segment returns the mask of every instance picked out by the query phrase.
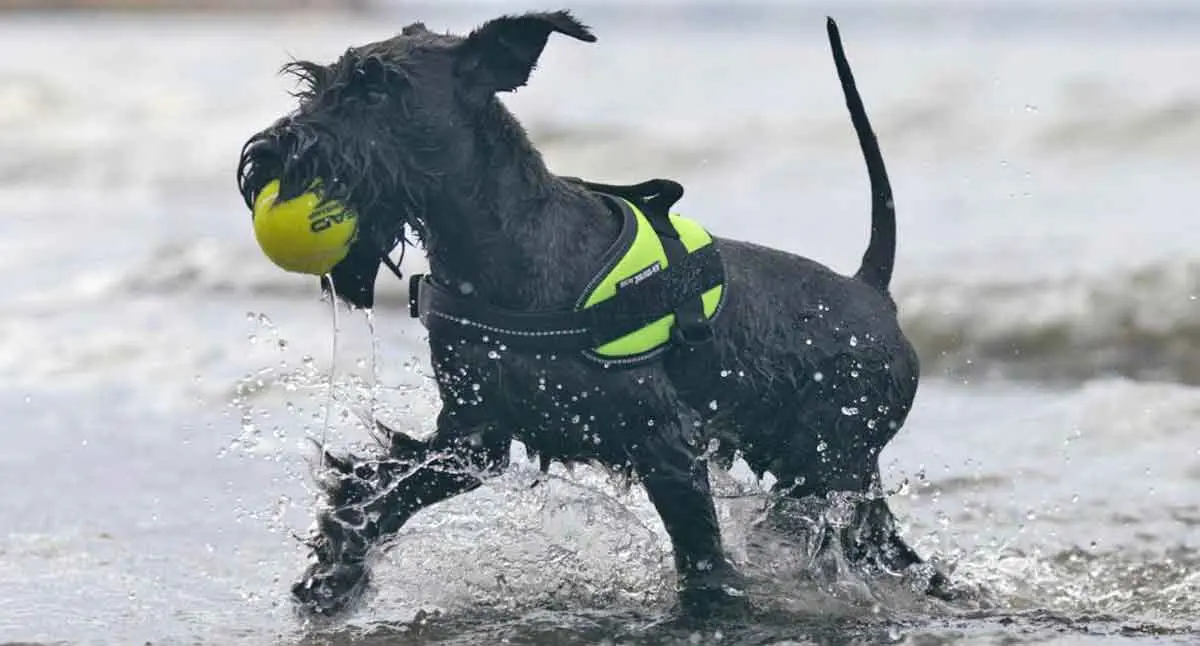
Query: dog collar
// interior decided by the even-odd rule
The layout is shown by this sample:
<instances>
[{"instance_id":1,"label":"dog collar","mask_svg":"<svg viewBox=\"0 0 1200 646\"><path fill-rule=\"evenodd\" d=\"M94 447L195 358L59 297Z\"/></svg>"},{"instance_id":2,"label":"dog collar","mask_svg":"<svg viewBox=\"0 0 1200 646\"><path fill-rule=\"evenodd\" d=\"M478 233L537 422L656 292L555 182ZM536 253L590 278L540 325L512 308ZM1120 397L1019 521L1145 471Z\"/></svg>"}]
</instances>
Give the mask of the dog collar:
<instances>
[{"instance_id":1,"label":"dog collar","mask_svg":"<svg viewBox=\"0 0 1200 646\"><path fill-rule=\"evenodd\" d=\"M571 310L536 312L515 311L494 307L476 298L455 293L422 273L409 278L410 315L421 320L426 329L540 352L579 352L605 366L634 366L656 358L671 344L697 345L711 339L711 322L724 302L724 267L712 236L696 222L668 211L682 194L682 186L667 180L654 180L633 186L602 185L576 180L595 192L622 220L620 235L605 255L600 268Z\"/></svg>"}]
</instances>

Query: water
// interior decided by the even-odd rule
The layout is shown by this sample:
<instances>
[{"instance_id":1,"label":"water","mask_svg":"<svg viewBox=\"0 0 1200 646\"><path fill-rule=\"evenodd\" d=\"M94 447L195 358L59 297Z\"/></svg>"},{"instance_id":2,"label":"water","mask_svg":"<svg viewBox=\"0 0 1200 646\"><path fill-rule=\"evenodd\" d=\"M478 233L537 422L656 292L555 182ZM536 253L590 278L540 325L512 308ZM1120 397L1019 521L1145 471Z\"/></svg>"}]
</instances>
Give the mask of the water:
<instances>
[{"instance_id":1,"label":"water","mask_svg":"<svg viewBox=\"0 0 1200 646\"><path fill-rule=\"evenodd\" d=\"M232 177L244 138L288 108L288 83L274 74L289 55L328 59L349 44L384 37L413 19L457 32L516 5L395 9L388 16L150 17L4 15L0 20L0 265L9 277L0 300L0 491L0 641L85 644L259 644L382 643L670 644L1195 642L1200 633L1200 255L1192 192L1200 133L1200 81L1182 71L1200 64L1200 15L1190 2L1088 3L1061 1L1037 5L850 3L835 11L892 172L900 215L900 256L894 285L907 332L919 344L926 372L915 412L884 457L885 477L909 539L981 592L969 607L841 602L780 577L761 617L745 625L682 627L665 621L671 554L646 497L591 470L561 471L535 489L536 469L525 461L488 487L417 516L378 570L380 588L369 608L346 624L307 630L292 617L284 592L304 565L298 540L312 519L311 444L330 415L329 439L341 449L371 442L358 419L373 415L418 434L431 430L436 409L419 328L405 318L403 285L382 278L377 375L364 316L339 312L335 406L327 411L332 321L314 280L282 274L258 253ZM853 271L868 233L866 182L823 37L826 6L776 4L703 10L656 2L651 8L577 7L601 38L596 45L553 40L529 87L508 99L558 171L606 182L672 176L688 186L682 209L721 234L766 242ZM740 558L753 497L720 501L728 540Z\"/></svg>"}]
</instances>

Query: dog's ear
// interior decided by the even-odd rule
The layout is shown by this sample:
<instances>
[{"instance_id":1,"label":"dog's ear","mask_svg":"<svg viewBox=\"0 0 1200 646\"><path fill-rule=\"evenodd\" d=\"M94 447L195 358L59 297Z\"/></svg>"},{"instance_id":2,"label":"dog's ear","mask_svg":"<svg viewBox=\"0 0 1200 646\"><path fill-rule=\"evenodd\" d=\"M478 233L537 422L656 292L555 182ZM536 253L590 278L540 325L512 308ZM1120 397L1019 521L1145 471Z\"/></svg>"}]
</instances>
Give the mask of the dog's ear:
<instances>
[{"instance_id":1,"label":"dog's ear","mask_svg":"<svg viewBox=\"0 0 1200 646\"><path fill-rule=\"evenodd\" d=\"M529 13L518 16L505 16L489 21L471 33L460 46L457 71L471 89L490 93L514 90L524 85L535 67L551 33L557 32L585 42L594 42L596 38L589 29L564 10L550 13Z\"/></svg>"}]
</instances>

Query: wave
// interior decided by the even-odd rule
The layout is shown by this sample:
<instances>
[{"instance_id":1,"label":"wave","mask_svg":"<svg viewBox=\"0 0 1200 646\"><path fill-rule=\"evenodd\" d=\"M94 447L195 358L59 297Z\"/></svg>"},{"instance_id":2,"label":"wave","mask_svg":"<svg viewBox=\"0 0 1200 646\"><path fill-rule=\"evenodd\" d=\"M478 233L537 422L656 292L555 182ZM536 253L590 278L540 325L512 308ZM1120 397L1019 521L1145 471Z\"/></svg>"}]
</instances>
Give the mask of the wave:
<instances>
[{"instance_id":1,"label":"wave","mask_svg":"<svg viewBox=\"0 0 1200 646\"><path fill-rule=\"evenodd\" d=\"M115 290L135 294L182 294L193 293L290 299L312 299L322 294L316 277L284 272L274 265L254 246L227 246L212 238L195 242L165 245L112 283ZM396 280L384 270L376 285L377 302L386 307L407 305L407 283ZM427 265L418 253L407 253L400 267L406 276L427 270Z\"/></svg>"},{"instance_id":2,"label":"wave","mask_svg":"<svg viewBox=\"0 0 1200 646\"><path fill-rule=\"evenodd\" d=\"M925 374L940 373L953 378L999 377L1046 382L1075 382L1110 376L1200 384L1200 259L1165 260L1108 274L1069 276L1052 279L956 279L941 277L900 282L894 288L904 330L919 351ZM128 293L194 293L291 299L314 299L320 294L316 279L281 272L251 246L228 247L211 240L163 248L112 286ZM407 307L407 283L382 272L377 285L377 306L387 310ZM402 266L406 275L428 269L420 254L409 251Z\"/></svg>"},{"instance_id":3,"label":"wave","mask_svg":"<svg viewBox=\"0 0 1200 646\"><path fill-rule=\"evenodd\" d=\"M1163 261L1115 273L1092 276L1071 276L1053 279L955 281L941 278L898 285L896 291L904 330L919 350L926 372L939 371L953 377L999 376L1047 381L1077 381L1106 376L1200 384L1200 260Z\"/></svg>"},{"instance_id":4,"label":"wave","mask_svg":"<svg viewBox=\"0 0 1200 646\"><path fill-rule=\"evenodd\" d=\"M934 150L942 159L970 159L988 151L1007 156L1024 155L1048 159L1117 155L1126 160L1134 156L1171 161L1191 155L1200 143L1200 95L1178 94L1149 105L1121 109L1111 108L1100 114L1062 112L1039 120L1039 126L996 122L987 115L966 113L956 99L929 97L899 105L873 107L872 116L890 159L922 158ZM787 119L744 117L713 122L703 118L634 124L575 123L536 116L525 119L532 139L556 168L627 172L631 162L646 172L675 174L730 160L754 160L765 154L793 154L815 159L826 153L842 156L856 150L852 134L840 113L821 120L817 115ZM155 131L143 123L96 123L90 128L64 129L54 123L55 133L9 134L0 139L12 154L0 158L0 185L136 185L174 189L229 191L237 149L245 138L266 122L218 126L221 136L197 142L191 126ZM30 124L0 119L0 124L17 130Z\"/></svg>"},{"instance_id":5,"label":"wave","mask_svg":"<svg viewBox=\"0 0 1200 646\"><path fill-rule=\"evenodd\" d=\"M195 96L195 104L158 95L150 88L115 105L83 105L91 96L73 96L40 78L0 78L0 145L8 154L0 156L0 185L25 188L77 186L122 187L221 194L232 192L235 158L245 138L291 107L264 92L254 109L241 111L216 97ZM1110 100L1117 88L1086 80L1069 82L1057 91L1067 96L1062 106L1028 107L1037 115L994 113L1006 104L969 80L915 88L909 96L890 103L875 101L871 106L873 121L890 160L926 162L932 152L942 161L997 157L1046 159L1105 158L1163 160L1189 159L1200 143L1200 94L1193 88L1150 99L1140 106ZM700 169L754 172L763 157L782 154L810 159L853 155L857 147L838 104L823 105L817 111L797 109L796 116L756 115L751 107L738 114L673 114L632 116L625 120L595 114L573 121L557 114L555 105L540 104L515 108L552 167L574 174L624 174L632 171L672 176ZM206 136L196 137L196 124L204 124ZM1075 85L1100 89L1076 90Z\"/></svg>"}]
</instances>

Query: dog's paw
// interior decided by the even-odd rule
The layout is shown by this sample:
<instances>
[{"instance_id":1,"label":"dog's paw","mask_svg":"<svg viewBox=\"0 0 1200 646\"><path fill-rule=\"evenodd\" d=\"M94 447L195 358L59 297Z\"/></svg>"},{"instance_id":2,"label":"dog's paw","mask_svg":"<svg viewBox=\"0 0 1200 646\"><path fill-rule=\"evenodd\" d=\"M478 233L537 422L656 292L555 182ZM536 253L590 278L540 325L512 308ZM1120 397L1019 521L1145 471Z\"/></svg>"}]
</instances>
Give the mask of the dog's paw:
<instances>
[{"instance_id":1,"label":"dog's paw","mask_svg":"<svg viewBox=\"0 0 1200 646\"><path fill-rule=\"evenodd\" d=\"M312 561L301 580L292 587L292 595L302 615L330 617L345 612L362 597L369 580L369 572L365 562L370 543L358 525L362 521L360 512L353 514L357 518L345 518L348 512L357 512L351 508L325 513L318 515L316 530L308 542Z\"/></svg>"},{"instance_id":2,"label":"dog's paw","mask_svg":"<svg viewBox=\"0 0 1200 646\"><path fill-rule=\"evenodd\" d=\"M362 563L318 563L311 566L301 581L292 586L292 595L298 611L304 616L329 618L343 613L353 608L364 595L370 580L368 568Z\"/></svg>"},{"instance_id":3,"label":"dog's paw","mask_svg":"<svg viewBox=\"0 0 1200 646\"><path fill-rule=\"evenodd\" d=\"M700 573L694 572L682 581L678 595L678 610L683 614L694 619L705 619L712 618L731 619L745 616L751 609L747 592L747 579L735 568L729 564Z\"/></svg>"},{"instance_id":4,"label":"dog's paw","mask_svg":"<svg viewBox=\"0 0 1200 646\"><path fill-rule=\"evenodd\" d=\"M745 588L730 583L721 585L701 586L691 585L682 587L678 594L678 611L686 617L699 620L716 619L729 620L743 618L749 615L752 609Z\"/></svg>"}]
</instances>

